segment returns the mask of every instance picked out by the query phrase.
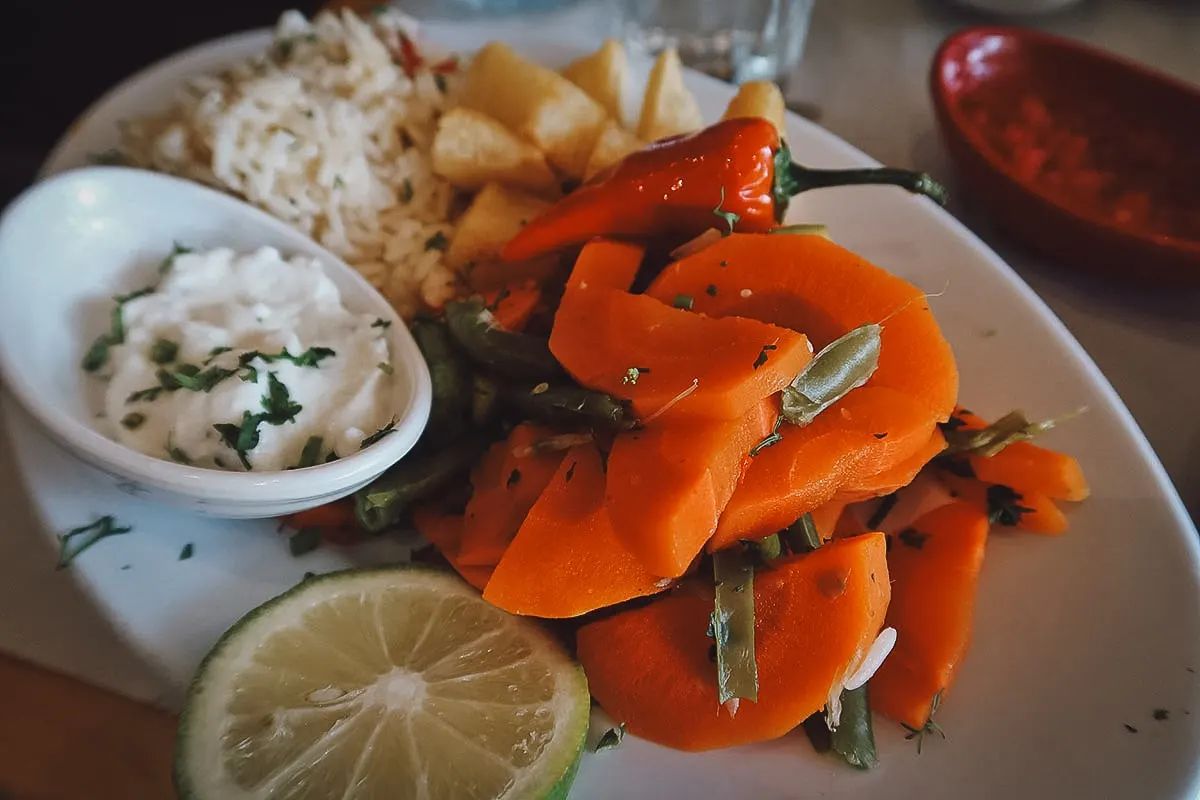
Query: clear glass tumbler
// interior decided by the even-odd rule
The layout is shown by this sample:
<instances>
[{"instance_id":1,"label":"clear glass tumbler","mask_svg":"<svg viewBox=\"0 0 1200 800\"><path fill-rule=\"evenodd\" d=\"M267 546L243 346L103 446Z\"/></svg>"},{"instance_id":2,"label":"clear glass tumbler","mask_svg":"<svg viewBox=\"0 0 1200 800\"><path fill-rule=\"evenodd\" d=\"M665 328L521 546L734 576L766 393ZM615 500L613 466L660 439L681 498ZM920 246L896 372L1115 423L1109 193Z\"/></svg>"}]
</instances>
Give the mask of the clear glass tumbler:
<instances>
[{"instance_id":1,"label":"clear glass tumbler","mask_svg":"<svg viewBox=\"0 0 1200 800\"><path fill-rule=\"evenodd\" d=\"M684 63L688 66L735 83L757 80L772 80L783 84L802 57L814 0L614 0L623 34L628 48L654 54L668 47L675 47Z\"/></svg>"}]
</instances>

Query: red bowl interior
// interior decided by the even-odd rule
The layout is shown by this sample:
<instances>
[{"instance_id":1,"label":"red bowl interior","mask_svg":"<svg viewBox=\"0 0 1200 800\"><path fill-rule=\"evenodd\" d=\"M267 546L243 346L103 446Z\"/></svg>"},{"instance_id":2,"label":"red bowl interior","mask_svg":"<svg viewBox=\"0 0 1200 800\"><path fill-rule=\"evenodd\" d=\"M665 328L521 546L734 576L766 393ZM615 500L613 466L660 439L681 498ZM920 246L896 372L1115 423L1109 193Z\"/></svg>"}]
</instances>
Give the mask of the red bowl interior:
<instances>
[{"instance_id":1,"label":"red bowl interior","mask_svg":"<svg viewBox=\"0 0 1200 800\"><path fill-rule=\"evenodd\" d=\"M931 88L939 124L962 181L1006 233L1060 262L1135 280L1200 285L1200 91L1096 49L1036 31L1007 27L976 27L957 32L942 43L932 65Z\"/></svg>"}]
</instances>

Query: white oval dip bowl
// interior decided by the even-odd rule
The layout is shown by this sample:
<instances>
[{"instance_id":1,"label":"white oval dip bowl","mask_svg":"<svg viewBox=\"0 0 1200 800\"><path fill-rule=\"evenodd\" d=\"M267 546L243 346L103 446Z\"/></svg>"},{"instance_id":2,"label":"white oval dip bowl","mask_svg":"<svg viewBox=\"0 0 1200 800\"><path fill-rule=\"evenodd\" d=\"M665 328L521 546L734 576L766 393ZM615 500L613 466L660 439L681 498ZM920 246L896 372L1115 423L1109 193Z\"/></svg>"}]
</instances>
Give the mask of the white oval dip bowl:
<instances>
[{"instance_id":1,"label":"white oval dip bowl","mask_svg":"<svg viewBox=\"0 0 1200 800\"><path fill-rule=\"evenodd\" d=\"M215 517L260 518L292 513L333 501L362 488L402 458L416 442L427 422L432 401L429 371L409 331L388 302L357 272L306 236L273 217L227 195L184 180L145 171L115 167L92 167L57 175L26 190L0 217L0 375L16 399L70 452L105 473L124 490L161 503ZM242 254L273 246L286 258L299 255L317 259L351 312L374 315L392 323L386 328L392 360L394 430L368 447L330 463L287 471L237 472L188 466L137 452L109 437L99 416L104 384L81 368L81 360L95 338L107 330L114 296L157 282L159 265L178 241L196 251L227 247Z\"/></svg>"}]
</instances>

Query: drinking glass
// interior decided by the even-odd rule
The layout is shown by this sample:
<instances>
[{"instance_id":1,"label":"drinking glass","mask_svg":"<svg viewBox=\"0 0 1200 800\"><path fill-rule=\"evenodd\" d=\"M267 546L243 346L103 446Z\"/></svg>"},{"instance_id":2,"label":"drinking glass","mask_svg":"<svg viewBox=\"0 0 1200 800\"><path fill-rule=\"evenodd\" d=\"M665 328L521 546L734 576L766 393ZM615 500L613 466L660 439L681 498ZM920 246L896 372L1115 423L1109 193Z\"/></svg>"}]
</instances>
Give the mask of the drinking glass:
<instances>
[{"instance_id":1,"label":"drinking glass","mask_svg":"<svg viewBox=\"0 0 1200 800\"><path fill-rule=\"evenodd\" d=\"M772 80L783 84L802 57L814 0L614 0L623 36L629 48L653 55L668 47L675 47L685 65L738 84L754 80Z\"/></svg>"}]
</instances>

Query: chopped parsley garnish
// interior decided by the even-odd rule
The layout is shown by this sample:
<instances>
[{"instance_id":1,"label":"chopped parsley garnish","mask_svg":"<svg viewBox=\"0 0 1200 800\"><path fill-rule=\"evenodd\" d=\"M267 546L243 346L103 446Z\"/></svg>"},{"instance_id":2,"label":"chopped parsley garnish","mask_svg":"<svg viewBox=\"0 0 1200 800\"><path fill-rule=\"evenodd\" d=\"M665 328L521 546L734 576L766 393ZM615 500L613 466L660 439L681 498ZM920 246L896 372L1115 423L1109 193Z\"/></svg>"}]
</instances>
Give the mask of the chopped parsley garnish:
<instances>
[{"instance_id":1,"label":"chopped parsley garnish","mask_svg":"<svg viewBox=\"0 0 1200 800\"><path fill-rule=\"evenodd\" d=\"M131 430L135 430L141 426L146 420L146 416L138 412L130 412L120 419L120 424L127 429Z\"/></svg>"},{"instance_id":2,"label":"chopped parsley garnish","mask_svg":"<svg viewBox=\"0 0 1200 800\"><path fill-rule=\"evenodd\" d=\"M1000 484L987 486L986 497L989 521L993 524L998 524L1009 527L1018 525L1024 514L1033 513L1035 509L1030 508L1020 505L1023 496L1010 487Z\"/></svg>"},{"instance_id":3,"label":"chopped parsley garnish","mask_svg":"<svg viewBox=\"0 0 1200 800\"><path fill-rule=\"evenodd\" d=\"M386 375L390 376L394 374L394 370L393 366L389 363L385 362L380 362L377 364L377 368Z\"/></svg>"},{"instance_id":4,"label":"chopped parsley garnish","mask_svg":"<svg viewBox=\"0 0 1200 800\"><path fill-rule=\"evenodd\" d=\"M506 481L506 488L511 488L519 483L521 479L521 473L519 469L514 468L511 472Z\"/></svg>"},{"instance_id":5,"label":"chopped parsley garnish","mask_svg":"<svg viewBox=\"0 0 1200 800\"><path fill-rule=\"evenodd\" d=\"M337 355L335 351L330 348L317 346L309 349L297 355L292 355L287 348L283 348L279 353L264 353L260 351L250 351L242 354L239 358L239 365L248 366L254 359L259 359L269 364L279 361L288 361L299 367L317 367L323 359Z\"/></svg>"},{"instance_id":6,"label":"chopped parsley garnish","mask_svg":"<svg viewBox=\"0 0 1200 800\"><path fill-rule=\"evenodd\" d=\"M344 188L345 184L343 178L339 175L335 175L334 179L332 184L334 189L339 189Z\"/></svg>"},{"instance_id":7,"label":"chopped parsley garnish","mask_svg":"<svg viewBox=\"0 0 1200 800\"><path fill-rule=\"evenodd\" d=\"M385 329L390 328L392 321L381 318L377 318L371 325L370 327L374 328L378 328Z\"/></svg>"},{"instance_id":8,"label":"chopped parsley garnish","mask_svg":"<svg viewBox=\"0 0 1200 800\"><path fill-rule=\"evenodd\" d=\"M89 348L81 364L82 369L87 372L96 372L107 364L111 347L125 343L125 330L123 316L123 308L126 303L154 292L155 287L146 287L141 289L114 297L115 305L110 316L110 326L109 331L97 337Z\"/></svg>"},{"instance_id":9,"label":"chopped parsley garnish","mask_svg":"<svg viewBox=\"0 0 1200 800\"><path fill-rule=\"evenodd\" d=\"M128 526L119 526L113 516L106 515L87 525L79 527L59 536L60 549L56 570L61 570L70 566L78 556L98 542L106 538L131 532L132 528Z\"/></svg>"},{"instance_id":10,"label":"chopped parsley garnish","mask_svg":"<svg viewBox=\"0 0 1200 800\"><path fill-rule=\"evenodd\" d=\"M215 423L213 427L221 437L222 442L236 452L242 464L248 471L252 468L247 454L258 446L260 440L259 427L262 423L277 425L293 422L303 407L291 400L289 391L274 373L268 373L268 394L260 399L265 413L253 414L247 410L239 424L227 423ZM305 446L306 452L312 439Z\"/></svg>"},{"instance_id":11,"label":"chopped parsley garnish","mask_svg":"<svg viewBox=\"0 0 1200 800\"><path fill-rule=\"evenodd\" d=\"M445 250L448 244L448 240L444 232L439 231L427 239L424 244L425 251L434 250Z\"/></svg>"},{"instance_id":12,"label":"chopped parsley garnish","mask_svg":"<svg viewBox=\"0 0 1200 800\"><path fill-rule=\"evenodd\" d=\"M944 730L934 721L934 717L940 705L943 690L939 690L932 698L929 713L924 724L919 728L914 728L904 723L900 723L908 732L904 738L907 740L917 739L917 753L920 755L924 738L930 734L938 734L944 739L946 738Z\"/></svg>"},{"instance_id":13,"label":"chopped parsley garnish","mask_svg":"<svg viewBox=\"0 0 1200 800\"><path fill-rule=\"evenodd\" d=\"M898 537L901 543L912 548L919 550L923 549L925 543L929 536L928 534L924 534L919 532L913 528L907 528L899 532Z\"/></svg>"},{"instance_id":14,"label":"chopped parsley garnish","mask_svg":"<svg viewBox=\"0 0 1200 800\"><path fill-rule=\"evenodd\" d=\"M176 342L159 337L151 347L149 357L152 362L160 365L169 363L175 360L178 354L179 346Z\"/></svg>"},{"instance_id":15,"label":"chopped parsley garnish","mask_svg":"<svg viewBox=\"0 0 1200 800\"><path fill-rule=\"evenodd\" d=\"M258 446L259 440L258 427L262 420L261 415L252 414L246 410L240 424L224 423L217 423L212 426L221 437L224 444L236 452L242 464L247 470L251 469L251 465L246 454Z\"/></svg>"},{"instance_id":16,"label":"chopped parsley garnish","mask_svg":"<svg viewBox=\"0 0 1200 800\"><path fill-rule=\"evenodd\" d=\"M713 284L709 284L706 289L707 294L712 297L716 297L718 293L718 289L716 285Z\"/></svg>"},{"instance_id":17,"label":"chopped parsley garnish","mask_svg":"<svg viewBox=\"0 0 1200 800\"><path fill-rule=\"evenodd\" d=\"M263 420L274 425L281 425L287 422L295 422L296 415L302 410L302 405L291 401L289 389L278 378L274 372L268 374L268 393L262 400L263 409L267 412Z\"/></svg>"},{"instance_id":18,"label":"chopped parsley garnish","mask_svg":"<svg viewBox=\"0 0 1200 800\"><path fill-rule=\"evenodd\" d=\"M216 358L225 353L232 351L232 348L227 346L216 346L209 353L205 363L209 363Z\"/></svg>"},{"instance_id":19,"label":"chopped parsley garnish","mask_svg":"<svg viewBox=\"0 0 1200 800\"><path fill-rule=\"evenodd\" d=\"M1153 719L1157 721L1165 721L1169 719L1169 711L1164 708L1157 708L1153 710L1152 715Z\"/></svg>"},{"instance_id":20,"label":"chopped parsley garnish","mask_svg":"<svg viewBox=\"0 0 1200 800\"><path fill-rule=\"evenodd\" d=\"M626 731L626 723L622 722L616 726L608 729L598 739L594 748L594 752L598 753L604 750L616 748L621 744Z\"/></svg>"},{"instance_id":21,"label":"chopped parsley garnish","mask_svg":"<svg viewBox=\"0 0 1200 800\"><path fill-rule=\"evenodd\" d=\"M194 544L189 542L183 546L177 560L182 561L190 559L194 554Z\"/></svg>"},{"instance_id":22,"label":"chopped parsley garnish","mask_svg":"<svg viewBox=\"0 0 1200 800\"><path fill-rule=\"evenodd\" d=\"M378 442L395 431L396 420L393 419L379 430L363 439L359 449L364 449Z\"/></svg>"},{"instance_id":23,"label":"chopped parsley garnish","mask_svg":"<svg viewBox=\"0 0 1200 800\"><path fill-rule=\"evenodd\" d=\"M169 438L165 450L172 460L181 464L190 466L193 462L189 455L179 447L174 445Z\"/></svg>"},{"instance_id":24,"label":"chopped parsley garnish","mask_svg":"<svg viewBox=\"0 0 1200 800\"><path fill-rule=\"evenodd\" d=\"M291 556L300 556L318 548L321 541L321 531L318 527L310 527L301 528L289 537L288 545Z\"/></svg>"},{"instance_id":25,"label":"chopped parsley garnish","mask_svg":"<svg viewBox=\"0 0 1200 800\"><path fill-rule=\"evenodd\" d=\"M413 200L415 192L411 180L405 179L403 183L400 196L401 202L406 204L411 202Z\"/></svg>"},{"instance_id":26,"label":"chopped parsley garnish","mask_svg":"<svg viewBox=\"0 0 1200 800\"><path fill-rule=\"evenodd\" d=\"M306 442L303 448L298 462L296 466L297 469L307 468L317 465L320 460L320 454L323 447L323 438L319 436L311 436Z\"/></svg>"},{"instance_id":27,"label":"chopped parsley garnish","mask_svg":"<svg viewBox=\"0 0 1200 800\"><path fill-rule=\"evenodd\" d=\"M867 522L867 530L872 531L877 530L897 504L899 497L897 493L893 492L883 497L875 510Z\"/></svg>"},{"instance_id":28,"label":"chopped parsley garnish","mask_svg":"<svg viewBox=\"0 0 1200 800\"><path fill-rule=\"evenodd\" d=\"M441 74L435 74L433 77L436 86L439 91L444 94L447 90L446 78Z\"/></svg>"},{"instance_id":29,"label":"chopped parsley garnish","mask_svg":"<svg viewBox=\"0 0 1200 800\"><path fill-rule=\"evenodd\" d=\"M777 417L771 433L758 443L749 451L749 455L753 457L757 456L761 451L780 442L783 438L779 431L782 424L785 421L783 415Z\"/></svg>"},{"instance_id":30,"label":"chopped parsley garnish","mask_svg":"<svg viewBox=\"0 0 1200 800\"><path fill-rule=\"evenodd\" d=\"M768 344L763 346L759 354L751 367L756 370L767 363L768 359L768 352L778 349L776 344Z\"/></svg>"},{"instance_id":31,"label":"chopped parsley garnish","mask_svg":"<svg viewBox=\"0 0 1200 800\"><path fill-rule=\"evenodd\" d=\"M180 255L193 252L190 248L180 244L179 242L174 242L172 252L158 265L158 271L161 275L167 273L173 265L175 258Z\"/></svg>"}]
</instances>

